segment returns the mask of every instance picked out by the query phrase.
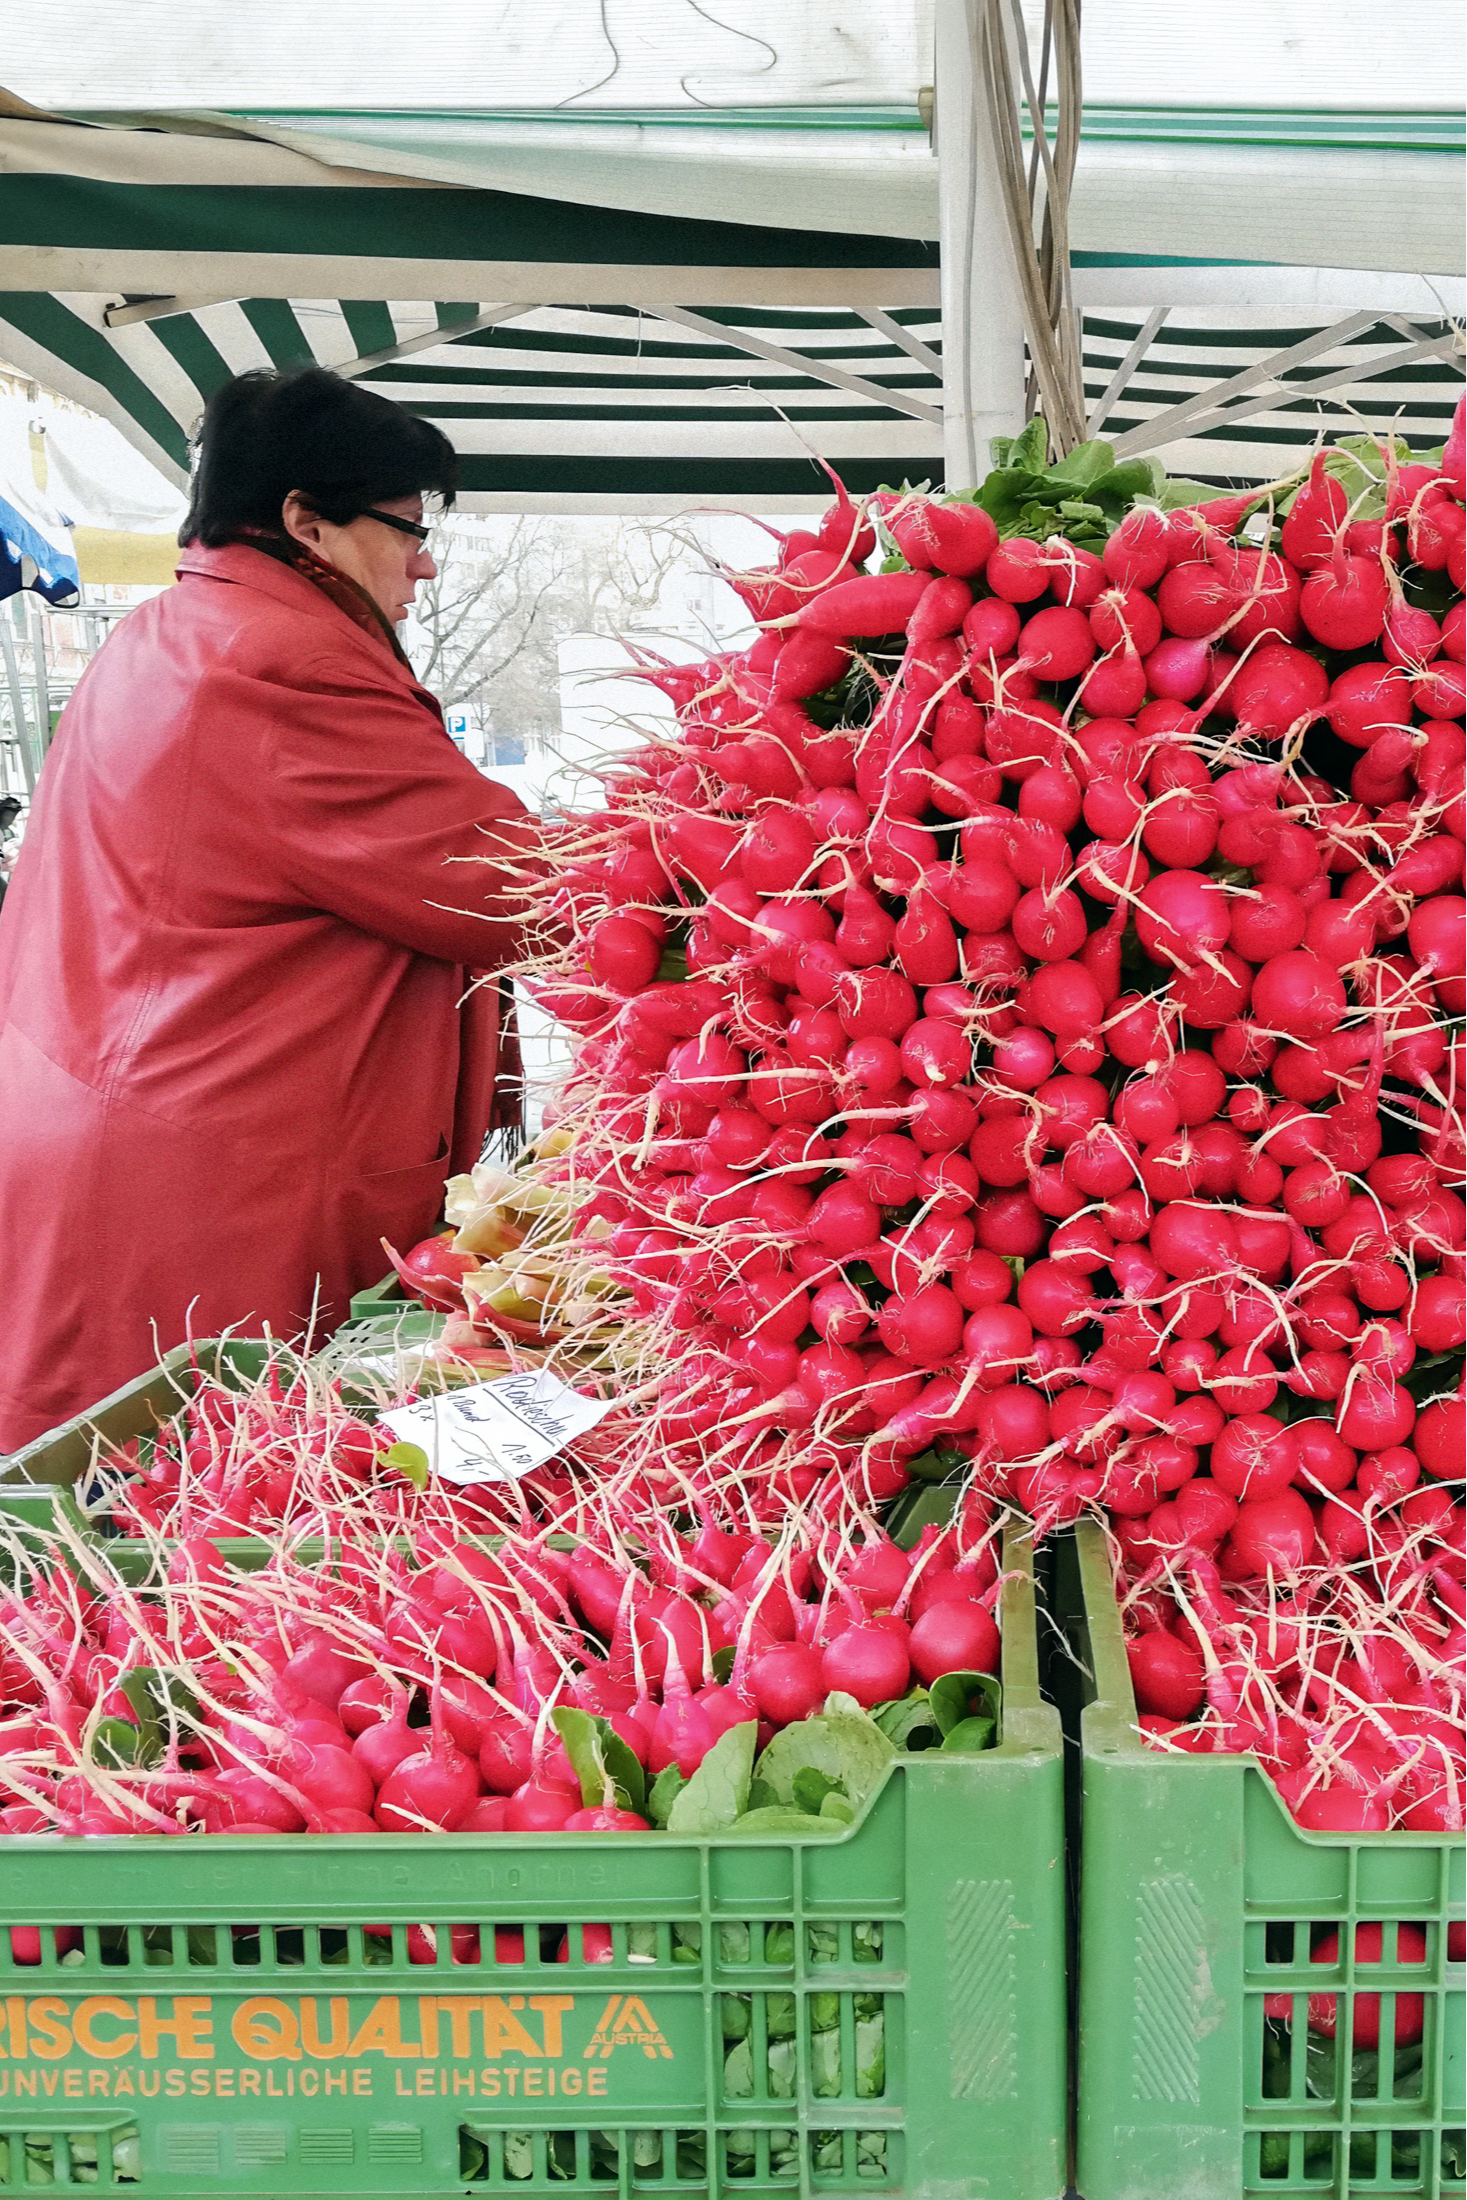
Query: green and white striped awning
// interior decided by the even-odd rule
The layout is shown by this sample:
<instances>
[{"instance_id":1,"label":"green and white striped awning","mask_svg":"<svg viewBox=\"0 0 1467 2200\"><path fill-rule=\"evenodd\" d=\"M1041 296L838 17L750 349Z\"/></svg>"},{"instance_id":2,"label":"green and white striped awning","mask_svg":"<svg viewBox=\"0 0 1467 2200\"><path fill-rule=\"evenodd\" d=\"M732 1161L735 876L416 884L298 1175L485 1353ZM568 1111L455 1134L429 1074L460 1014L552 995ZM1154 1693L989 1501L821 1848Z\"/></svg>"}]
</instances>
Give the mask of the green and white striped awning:
<instances>
[{"instance_id":1,"label":"green and white striped awning","mask_svg":"<svg viewBox=\"0 0 1467 2200\"><path fill-rule=\"evenodd\" d=\"M666 511L699 502L794 510L824 497L818 453L855 489L941 478L942 384L938 249L914 211L911 177L933 165L916 112L882 123L864 110L845 120L865 148L848 174L850 204L880 210L868 167L893 143L892 230L796 226L803 201L789 177L815 174L814 123L761 113L726 159L705 144L697 187L659 204L725 202L748 220L609 202L647 193L634 161L566 150L559 191L503 188L507 160L543 162L546 133L652 129L633 117L536 123L529 139L455 120L457 159L495 162L495 185L400 173L429 156L376 142L360 114L323 158L318 115L280 126L236 118L151 117L151 127L98 127L0 112L0 360L107 416L175 482L186 478L188 434L210 390L243 368L321 362L439 421L460 450L469 509ZM1317 235L1310 264L1218 254L1177 186L1140 231L1120 202L1074 223L1089 399L1123 447L1155 449L1172 470L1211 479L1271 477L1318 436L1387 425L1426 444L1442 440L1458 376L1447 318L1460 293L1408 260L1388 275L1349 269L1333 235ZM1261 158L1273 121L1181 111L1095 115L1095 140L1168 162L1168 130L1218 161L1229 145ZM1351 121L1355 158L1423 163L1452 189L1460 163L1448 121L1377 112ZM400 134L441 133L443 115L397 118ZM599 184L595 203L565 197L565 172ZM680 121L685 140L716 126Z\"/></svg>"}]
</instances>

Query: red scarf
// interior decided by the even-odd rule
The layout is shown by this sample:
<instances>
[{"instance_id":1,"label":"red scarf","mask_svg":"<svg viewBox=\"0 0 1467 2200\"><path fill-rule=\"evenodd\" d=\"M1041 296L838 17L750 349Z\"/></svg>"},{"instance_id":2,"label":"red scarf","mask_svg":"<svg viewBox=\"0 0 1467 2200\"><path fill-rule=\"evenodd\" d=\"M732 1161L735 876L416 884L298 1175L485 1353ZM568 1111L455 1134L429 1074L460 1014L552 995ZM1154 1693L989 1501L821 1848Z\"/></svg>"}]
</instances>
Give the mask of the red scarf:
<instances>
[{"instance_id":1,"label":"red scarf","mask_svg":"<svg viewBox=\"0 0 1467 2200\"><path fill-rule=\"evenodd\" d=\"M393 626L363 587L295 538L263 527L244 525L229 538L257 548L299 573L337 605L358 627L380 641L384 639L400 663L412 669Z\"/></svg>"}]
</instances>

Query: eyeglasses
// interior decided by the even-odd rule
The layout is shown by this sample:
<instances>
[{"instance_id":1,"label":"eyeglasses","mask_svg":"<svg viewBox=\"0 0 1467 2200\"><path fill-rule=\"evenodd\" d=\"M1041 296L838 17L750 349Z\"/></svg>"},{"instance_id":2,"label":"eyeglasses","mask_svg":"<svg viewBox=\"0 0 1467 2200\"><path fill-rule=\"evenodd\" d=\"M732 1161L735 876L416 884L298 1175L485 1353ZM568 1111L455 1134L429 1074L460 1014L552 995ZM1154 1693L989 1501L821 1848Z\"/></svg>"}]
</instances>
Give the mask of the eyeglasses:
<instances>
[{"instance_id":1,"label":"eyeglasses","mask_svg":"<svg viewBox=\"0 0 1467 2200\"><path fill-rule=\"evenodd\" d=\"M396 531L414 538L422 545L431 539L432 531L430 526L413 522L403 517L391 514L376 508L367 508L362 515L371 517Z\"/></svg>"}]
</instances>

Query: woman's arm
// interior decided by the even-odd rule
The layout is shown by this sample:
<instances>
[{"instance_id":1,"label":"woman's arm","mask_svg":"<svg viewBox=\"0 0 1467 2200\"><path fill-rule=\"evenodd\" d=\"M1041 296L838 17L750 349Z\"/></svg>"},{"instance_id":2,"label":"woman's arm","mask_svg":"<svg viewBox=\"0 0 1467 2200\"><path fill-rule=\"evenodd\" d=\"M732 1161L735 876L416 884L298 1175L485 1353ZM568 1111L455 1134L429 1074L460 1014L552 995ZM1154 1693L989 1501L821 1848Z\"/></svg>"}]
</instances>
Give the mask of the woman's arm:
<instances>
[{"instance_id":1,"label":"woman's arm","mask_svg":"<svg viewBox=\"0 0 1467 2200\"><path fill-rule=\"evenodd\" d=\"M542 830L510 790L483 777L453 746L428 702L413 690L372 680L354 659L331 656L304 667L299 685L272 697L272 807L283 875L306 899L367 931L429 955L484 970L514 958L520 951L525 893L541 870Z\"/></svg>"}]
</instances>

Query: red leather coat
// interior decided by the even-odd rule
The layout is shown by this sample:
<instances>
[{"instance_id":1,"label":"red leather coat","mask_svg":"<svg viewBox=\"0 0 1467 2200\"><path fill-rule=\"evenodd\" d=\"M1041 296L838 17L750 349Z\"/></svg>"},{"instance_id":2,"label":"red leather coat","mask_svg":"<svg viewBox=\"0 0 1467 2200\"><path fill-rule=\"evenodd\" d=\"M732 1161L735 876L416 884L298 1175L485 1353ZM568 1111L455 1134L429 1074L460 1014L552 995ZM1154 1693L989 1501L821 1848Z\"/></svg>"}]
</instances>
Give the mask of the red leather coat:
<instances>
[{"instance_id":1,"label":"red leather coat","mask_svg":"<svg viewBox=\"0 0 1467 2200\"><path fill-rule=\"evenodd\" d=\"M254 548L185 551L178 586L129 615L88 670L63 716L0 918L0 1452L16 1448L143 1371L163 1348L231 1326L294 1337L316 1311L318 1335L344 1319L349 1295L385 1271L381 1237L405 1249L433 1227L446 1174L472 1165L491 1115L499 990L469 980L518 952L515 902L495 854L535 848L539 831L510 792L484 779L447 739L438 705L394 654L301 575Z\"/></svg>"}]
</instances>

